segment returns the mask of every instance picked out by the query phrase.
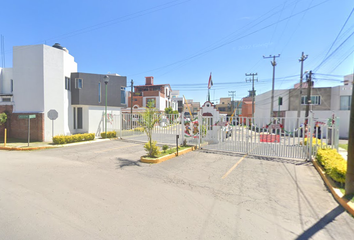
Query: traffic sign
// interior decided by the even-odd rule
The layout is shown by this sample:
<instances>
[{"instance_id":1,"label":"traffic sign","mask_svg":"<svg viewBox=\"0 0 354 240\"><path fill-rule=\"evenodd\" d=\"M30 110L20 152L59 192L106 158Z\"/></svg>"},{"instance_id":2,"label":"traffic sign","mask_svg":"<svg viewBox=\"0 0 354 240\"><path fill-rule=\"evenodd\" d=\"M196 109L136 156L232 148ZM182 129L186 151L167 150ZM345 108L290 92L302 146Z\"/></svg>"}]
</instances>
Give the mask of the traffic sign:
<instances>
[{"instance_id":1,"label":"traffic sign","mask_svg":"<svg viewBox=\"0 0 354 240\"><path fill-rule=\"evenodd\" d=\"M21 119L31 119L36 118L36 115L34 114L30 115L19 115L18 118Z\"/></svg>"},{"instance_id":2,"label":"traffic sign","mask_svg":"<svg viewBox=\"0 0 354 240\"><path fill-rule=\"evenodd\" d=\"M47 115L50 120L56 120L58 117L58 112L56 110L52 109L48 111Z\"/></svg>"}]
</instances>

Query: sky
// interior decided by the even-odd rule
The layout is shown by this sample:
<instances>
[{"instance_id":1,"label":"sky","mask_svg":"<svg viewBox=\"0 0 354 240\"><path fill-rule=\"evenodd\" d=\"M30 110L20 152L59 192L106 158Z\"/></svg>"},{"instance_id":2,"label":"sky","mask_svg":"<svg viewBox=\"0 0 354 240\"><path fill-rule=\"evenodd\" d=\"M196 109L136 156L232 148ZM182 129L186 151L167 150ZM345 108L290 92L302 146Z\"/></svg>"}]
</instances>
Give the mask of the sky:
<instances>
[{"instance_id":1,"label":"sky","mask_svg":"<svg viewBox=\"0 0 354 240\"><path fill-rule=\"evenodd\" d=\"M135 85L145 85L145 76L154 76L154 84L170 84L173 90L179 90L181 96L203 103L207 100L209 75L212 74L213 85L210 91L212 101L217 103L221 97L228 97L236 90L235 101L244 98L252 88L252 82L246 82L246 73L257 73L257 80L254 84L257 95L271 90L273 69L270 59L262 57L276 56L275 79L275 89L291 89L300 79L300 59L302 52L309 57L304 61L304 70L313 71L314 87L338 86L343 84L343 76L353 73L354 65L354 0L272 0L268 1L256 0L241 1L233 0L172 0L90 1L65 1L18 1L14 0L2 2L0 18L0 33L4 38L5 67L12 67L12 46L43 44L51 45L58 43L67 48L78 64L78 71L98 74L115 73L127 77L128 88L132 78Z\"/></svg>"}]
</instances>

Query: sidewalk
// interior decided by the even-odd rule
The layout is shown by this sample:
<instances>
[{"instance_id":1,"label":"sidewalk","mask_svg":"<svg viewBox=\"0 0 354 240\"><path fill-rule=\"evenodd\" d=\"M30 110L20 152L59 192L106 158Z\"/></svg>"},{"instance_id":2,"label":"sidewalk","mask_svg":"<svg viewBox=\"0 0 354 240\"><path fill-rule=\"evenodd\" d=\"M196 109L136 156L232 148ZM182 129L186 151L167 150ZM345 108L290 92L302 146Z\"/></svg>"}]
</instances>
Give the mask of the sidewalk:
<instances>
[{"instance_id":1,"label":"sidewalk","mask_svg":"<svg viewBox=\"0 0 354 240\"><path fill-rule=\"evenodd\" d=\"M28 142L14 142L6 143L6 146L4 146L4 143L0 143L0 150L15 150L19 151L47 149L52 148L66 147L71 146L86 144L94 143L116 139L117 138L107 139L96 138L95 140L90 141L86 141L74 143L62 144L55 144L51 142L30 142L28 147Z\"/></svg>"}]
</instances>

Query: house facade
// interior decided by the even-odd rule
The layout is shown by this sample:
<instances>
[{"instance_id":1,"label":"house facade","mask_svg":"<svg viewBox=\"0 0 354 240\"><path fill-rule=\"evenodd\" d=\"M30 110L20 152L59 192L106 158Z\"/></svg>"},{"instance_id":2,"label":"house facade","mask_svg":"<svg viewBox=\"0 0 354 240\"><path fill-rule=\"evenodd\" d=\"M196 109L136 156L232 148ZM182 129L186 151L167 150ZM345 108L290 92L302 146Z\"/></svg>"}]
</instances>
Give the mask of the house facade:
<instances>
[{"instance_id":1,"label":"house facade","mask_svg":"<svg viewBox=\"0 0 354 240\"><path fill-rule=\"evenodd\" d=\"M309 107L310 114L316 119L328 119L334 116L339 118L339 138L348 138L349 134L349 122L351 102L352 92L352 84L345 83L345 85L332 87L327 87L311 88L311 103ZM307 100L307 85L303 85L302 93L300 98L300 90L297 88L282 90L275 90L273 106L272 117L284 117L296 119L298 115L298 111L300 110L300 122L304 122ZM259 119L269 119L271 113L270 109L271 97L271 90L257 96L255 102L255 117ZM260 126L266 122L259 123ZM279 102L279 97L282 100ZM343 78L346 79L347 75Z\"/></svg>"},{"instance_id":2,"label":"house facade","mask_svg":"<svg viewBox=\"0 0 354 240\"><path fill-rule=\"evenodd\" d=\"M41 45L19 46L13 48L13 68L0 69L0 112L6 112L8 116L8 120L6 124L9 137L20 138L26 139L27 135L27 128L28 120L19 118L19 115L35 115L36 117L30 120L31 128L31 139L39 141L51 141L53 135L69 135L81 132L89 132L99 134L100 127L92 120L93 116L89 110L95 108L100 108L100 114L96 118L102 118L104 109L102 103L92 100L98 96L98 84L105 75L77 73L77 64L72 56L69 54L68 50L58 44L51 46L40 44ZM120 98L120 94L121 87L126 87L126 77L110 76L112 86L114 81L118 81L120 85L110 89L109 102L109 107L113 110L119 110L123 105L112 99ZM58 117L54 120L50 120L47 115L50 110L56 110Z\"/></svg>"},{"instance_id":3,"label":"house facade","mask_svg":"<svg viewBox=\"0 0 354 240\"><path fill-rule=\"evenodd\" d=\"M172 90L170 84L160 84L154 85L154 77L150 76L145 78L145 85L134 86L134 93L129 92L127 101L128 103L128 108L132 107L131 106L131 94L133 94L133 109L137 109L142 108L147 106L149 102L152 102L155 108L159 111L164 111L168 107L172 107L174 111L178 109L172 98Z\"/></svg>"}]
</instances>

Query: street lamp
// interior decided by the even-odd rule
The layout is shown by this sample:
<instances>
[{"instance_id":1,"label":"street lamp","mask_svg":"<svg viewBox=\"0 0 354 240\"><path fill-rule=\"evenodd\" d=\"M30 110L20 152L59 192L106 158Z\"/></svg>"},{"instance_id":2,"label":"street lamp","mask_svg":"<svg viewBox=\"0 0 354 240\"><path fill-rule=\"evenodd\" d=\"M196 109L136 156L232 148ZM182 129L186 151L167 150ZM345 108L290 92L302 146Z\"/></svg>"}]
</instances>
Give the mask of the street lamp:
<instances>
[{"instance_id":1,"label":"street lamp","mask_svg":"<svg viewBox=\"0 0 354 240\"><path fill-rule=\"evenodd\" d=\"M105 90L105 138L107 138L107 85L109 81L109 76L107 75L104 76Z\"/></svg>"}]
</instances>

